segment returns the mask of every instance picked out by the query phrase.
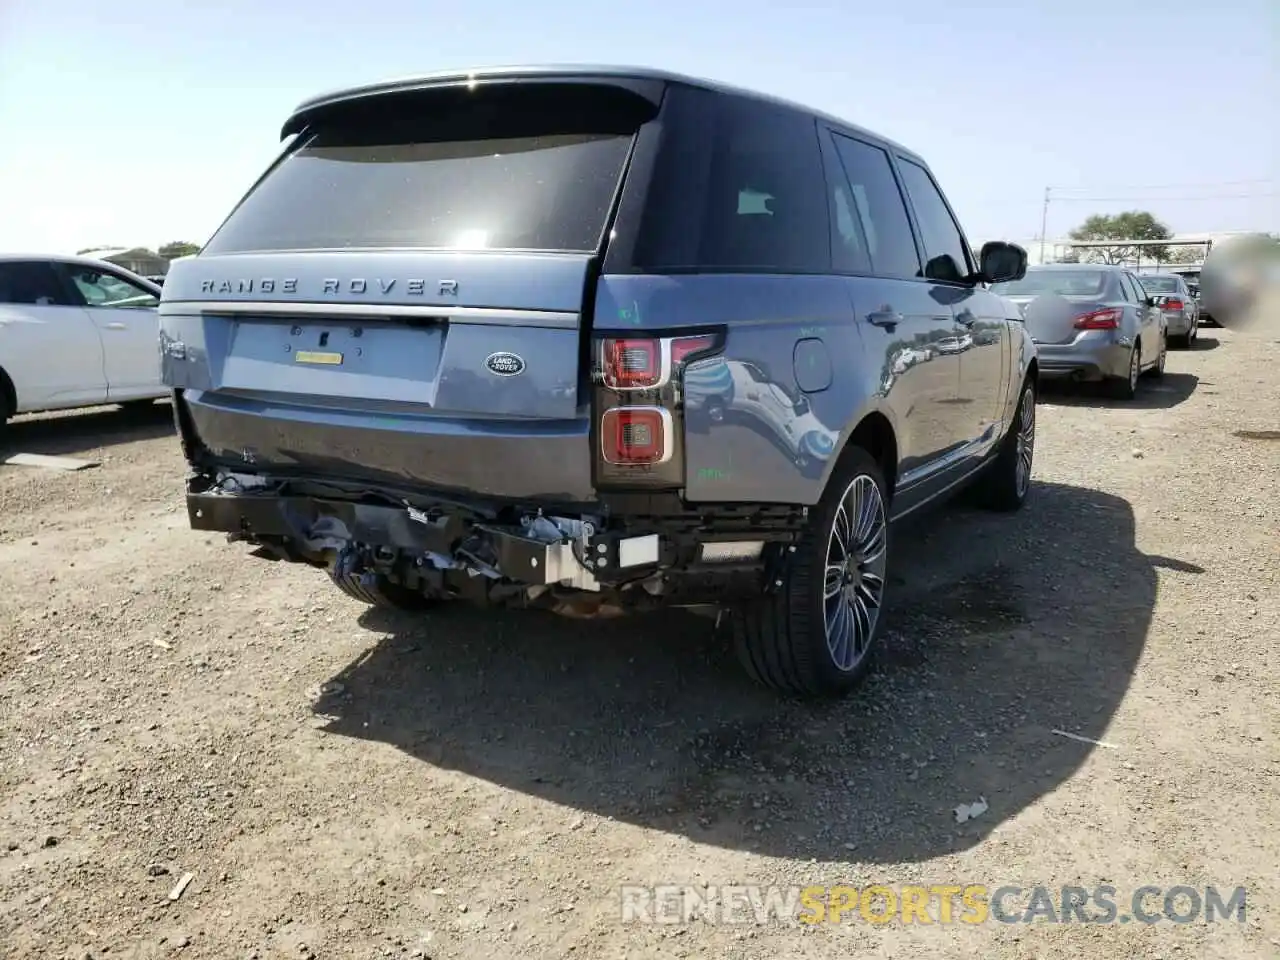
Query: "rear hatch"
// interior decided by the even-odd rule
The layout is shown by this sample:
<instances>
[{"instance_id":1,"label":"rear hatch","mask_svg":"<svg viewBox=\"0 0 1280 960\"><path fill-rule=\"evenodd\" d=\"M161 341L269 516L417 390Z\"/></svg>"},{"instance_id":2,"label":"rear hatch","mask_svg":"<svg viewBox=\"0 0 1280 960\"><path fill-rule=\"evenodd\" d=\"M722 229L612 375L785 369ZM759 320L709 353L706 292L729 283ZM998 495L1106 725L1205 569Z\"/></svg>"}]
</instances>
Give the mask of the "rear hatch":
<instances>
[{"instance_id":1,"label":"rear hatch","mask_svg":"<svg viewBox=\"0 0 1280 960\"><path fill-rule=\"evenodd\" d=\"M1018 307L1029 335L1037 344L1056 345L1070 344L1081 331L1074 326L1079 318L1104 308L1106 304L1091 298L1068 297L1052 294L1042 294L1034 297L1008 297Z\"/></svg>"},{"instance_id":2,"label":"rear hatch","mask_svg":"<svg viewBox=\"0 0 1280 960\"><path fill-rule=\"evenodd\" d=\"M992 290L1010 301L1019 310L1028 333L1037 344L1058 345L1071 343L1080 332L1074 325L1078 318L1106 307L1111 280L1106 271L1074 267L1030 268L1024 278L1017 281L993 285Z\"/></svg>"},{"instance_id":3,"label":"rear hatch","mask_svg":"<svg viewBox=\"0 0 1280 960\"><path fill-rule=\"evenodd\" d=\"M657 112L654 100L607 82L454 85L345 99L307 112L294 142L247 195L198 257L173 264L161 308L167 382L178 389L200 444L218 459L327 476L384 478L511 497L560 495L573 500L591 493L585 363L590 291L637 130Z\"/></svg>"}]
</instances>

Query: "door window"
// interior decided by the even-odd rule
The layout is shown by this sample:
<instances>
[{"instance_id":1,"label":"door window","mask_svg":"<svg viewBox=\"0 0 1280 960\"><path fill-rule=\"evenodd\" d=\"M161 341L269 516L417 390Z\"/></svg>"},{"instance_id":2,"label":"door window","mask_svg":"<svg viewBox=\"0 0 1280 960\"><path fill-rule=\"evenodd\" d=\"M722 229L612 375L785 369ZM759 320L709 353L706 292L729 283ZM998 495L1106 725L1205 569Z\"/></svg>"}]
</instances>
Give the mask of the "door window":
<instances>
[{"instance_id":1,"label":"door window","mask_svg":"<svg viewBox=\"0 0 1280 960\"><path fill-rule=\"evenodd\" d=\"M0 263L0 303L45 306L64 306L73 305L51 264L37 261L9 261Z\"/></svg>"},{"instance_id":2,"label":"door window","mask_svg":"<svg viewBox=\"0 0 1280 960\"><path fill-rule=\"evenodd\" d=\"M960 283L972 273L968 247L940 191L927 171L922 166L903 158L900 163L905 187L916 215L926 256L925 277L932 280Z\"/></svg>"},{"instance_id":3,"label":"door window","mask_svg":"<svg viewBox=\"0 0 1280 960\"><path fill-rule=\"evenodd\" d=\"M886 152L879 147L838 134L833 137L846 181L847 195L840 184L836 184L836 228L842 239L847 229L840 223L839 205L847 204L855 239L860 228L874 272L885 277L914 278L920 276L920 263L904 201Z\"/></svg>"},{"instance_id":4,"label":"door window","mask_svg":"<svg viewBox=\"0 0 1280 960\"><path fill-rule=\"evenodd\" d=\"M144 308L155 307L158 303L158 298L148 290L116 275L88 267L68 264L66 270L88 307L126 308Z\"/></svg>"},{"instance_id":5,"label":"door window","mask_svg":"<svg viewBox=\"0 0 1280 960\"><path fill-rule=\"evenodd\" d=\"M871 262L856 221L857 214L847 184L835 185L832 191L833 265L837 271L863 273L870 270Z\"/></svg>"}]
</instances>

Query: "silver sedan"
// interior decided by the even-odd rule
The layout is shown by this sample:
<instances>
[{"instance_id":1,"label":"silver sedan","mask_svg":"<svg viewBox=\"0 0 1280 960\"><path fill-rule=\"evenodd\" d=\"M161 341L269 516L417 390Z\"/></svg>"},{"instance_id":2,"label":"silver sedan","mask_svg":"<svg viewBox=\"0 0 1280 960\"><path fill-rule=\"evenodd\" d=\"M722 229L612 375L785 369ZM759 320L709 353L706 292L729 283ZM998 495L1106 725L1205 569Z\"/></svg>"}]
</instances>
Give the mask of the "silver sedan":
<instances>
[{"instance_id":1,"label":"silver sedan","mask_svg":"<svg viewBox=\"0 0 1280 960\"><path fill-rule=\"evenodd\" d=\"M1147 293L1156 298L1165 316L1167 331L1171 345L1192 349L1198 336L1199 316L1199 305L1182 276L1170 273L1152 274L1144 273L1137 277Z\"/></svg>"}]
</instances>

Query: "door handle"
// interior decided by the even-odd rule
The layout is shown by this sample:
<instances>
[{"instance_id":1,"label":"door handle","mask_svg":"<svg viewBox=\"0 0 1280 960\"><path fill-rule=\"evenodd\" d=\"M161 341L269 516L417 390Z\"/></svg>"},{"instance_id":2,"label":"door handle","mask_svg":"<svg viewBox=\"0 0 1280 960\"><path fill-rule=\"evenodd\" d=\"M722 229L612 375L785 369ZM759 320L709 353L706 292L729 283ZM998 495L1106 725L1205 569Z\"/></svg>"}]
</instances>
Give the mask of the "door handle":
<instances>
[{"instance_id":1,"label":"door handle","mask_svg":"<svg viewBox=\"0 0 1280 960\"><path fill-rule=\"evenodd\" d=\"M124 330L128 329L127 324L121 321L113 321L106 324L106 329L119 330Z\"/></svg>"},{"instance_id":2,"label":"door handle","mask_svg":"<svg viewBox=\"0 0 1280 960\"><path fill-rule=\"evenodd\" d=\"M891 329L905 320L904 315L891 309L882 309L867 314L866 321L875 326Z\"/></svg>"},{"instance_id":3,"label":"door handle","mask_svg":"<svg viewBox=\"0 0 1280 960\"><path fill-rule=\"evenodd\" d=\"M966 310L964 312L957 314L955 318L958 323L967 328L971 327L976 321L976 316L971 312Z\"/></svg>"}]
</instances>

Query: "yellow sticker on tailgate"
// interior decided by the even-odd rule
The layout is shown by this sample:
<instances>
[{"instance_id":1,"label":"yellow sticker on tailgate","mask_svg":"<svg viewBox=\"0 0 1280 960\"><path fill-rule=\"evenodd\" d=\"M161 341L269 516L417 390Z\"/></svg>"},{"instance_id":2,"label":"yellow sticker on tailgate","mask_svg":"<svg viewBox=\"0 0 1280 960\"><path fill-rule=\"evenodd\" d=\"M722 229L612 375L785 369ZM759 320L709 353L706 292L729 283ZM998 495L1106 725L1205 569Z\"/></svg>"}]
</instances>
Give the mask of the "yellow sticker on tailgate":
<instances>
[{"instance_id":1,"label":"yellow sticker on tailgate","mask_svg":"<svg viewBox=\"0 0 1280 960\"><path fill-rule=\"evenodd\" d=\"M341 365L343 361L343 354L334 352L299 351L295 352L295 361L301 363L332 365Z\"/></svg>"}]
</instances>

